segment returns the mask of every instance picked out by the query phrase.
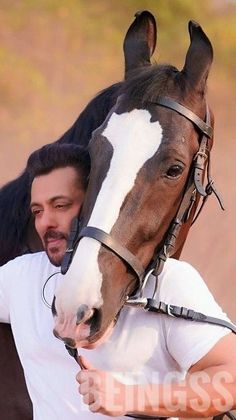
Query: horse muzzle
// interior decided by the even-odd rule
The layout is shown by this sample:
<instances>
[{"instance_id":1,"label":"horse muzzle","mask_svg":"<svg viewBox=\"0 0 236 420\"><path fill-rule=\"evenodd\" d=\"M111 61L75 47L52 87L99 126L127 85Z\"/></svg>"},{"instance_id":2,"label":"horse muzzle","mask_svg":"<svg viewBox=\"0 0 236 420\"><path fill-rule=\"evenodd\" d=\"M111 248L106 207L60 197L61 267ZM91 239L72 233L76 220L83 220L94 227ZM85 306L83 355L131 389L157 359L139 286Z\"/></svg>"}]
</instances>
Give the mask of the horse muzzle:
<instances>
[{"instance_id":1,"label":"horse muzzle","mask_svg":"<svg viewBox=\"0 0 236 420\"><path fill-rule=\"evenodd\" d=\"M54 335L58 338L65 342L68 346L77 348L86 346L92 342L96 341L96 337L97 333L100 329L101 323L101 314L99 310L90 308L84 304L80 305L75 315L67 316L58 316L55 305L55 298L52 306L52 310L54 317L55 323L55 327L53 331Z\"/></svg>"}]
</instances>

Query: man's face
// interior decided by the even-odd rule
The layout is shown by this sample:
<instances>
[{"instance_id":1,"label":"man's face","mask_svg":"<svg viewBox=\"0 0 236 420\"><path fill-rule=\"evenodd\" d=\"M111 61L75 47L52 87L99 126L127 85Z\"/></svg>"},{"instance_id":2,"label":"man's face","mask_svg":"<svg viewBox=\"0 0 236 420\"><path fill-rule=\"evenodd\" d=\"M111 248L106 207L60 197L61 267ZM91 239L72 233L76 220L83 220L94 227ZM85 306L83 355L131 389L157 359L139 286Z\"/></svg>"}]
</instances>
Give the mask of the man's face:
<instances>
[{"instance_id":1,"label":"man's face","mask_svg":"<svg viewBox=\"0 0 236 420\"><path fill-rule=\"evenodd\" d=\"M67 242L70 230L72 219L79 214L84 198L85 192L79 179L79 176L75 168L69 166L64 168L54 169L49 174L37 176L33 181L31 191L31 211L35 218L35 227L42 241L45 251L53 265L60 266L67 247Z\"/></svg>"}]
</instances>

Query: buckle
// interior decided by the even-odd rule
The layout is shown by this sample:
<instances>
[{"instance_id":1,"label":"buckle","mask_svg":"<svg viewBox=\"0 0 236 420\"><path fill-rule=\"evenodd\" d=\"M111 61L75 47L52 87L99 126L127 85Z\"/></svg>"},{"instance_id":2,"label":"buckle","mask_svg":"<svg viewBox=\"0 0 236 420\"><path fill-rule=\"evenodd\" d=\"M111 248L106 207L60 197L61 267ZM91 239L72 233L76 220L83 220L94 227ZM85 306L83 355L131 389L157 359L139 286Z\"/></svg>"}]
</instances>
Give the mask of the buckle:
<instances>
[{"instance_id":1,"label":"buckle","mask_svg":"<svg viewBox=\"0 0 236 420\"><path fill-rule=\"evenodd\" d=\"M173 306L169 304L166 304L166 312L169 316L176 317L171 311L173 310Z\"/></svg>"},{"instance_id":2,"label":"buckle","mask_svg":"<svg viewBox=\"0 0 236 420\"><path fill-rule=\"evenodd\" d=\"M147 304L147 298L139 297L141 298L130 298L128 296L126 302L125 300L125 305L133 307L140 307L145 309L145 308Z\"/></svg>"},{"instance_id":3,"label":"buckle","mask_svg":"<svg viewBox=\"0 0 236 420\"><path fill-rule=\"evenodd\" d=\"M204 159L206 160L208 157L208 156L205 152L201 151L198 151L195 155L193 160L197 160L198 156L199 156Z\"/></svg>"}]
</instances>

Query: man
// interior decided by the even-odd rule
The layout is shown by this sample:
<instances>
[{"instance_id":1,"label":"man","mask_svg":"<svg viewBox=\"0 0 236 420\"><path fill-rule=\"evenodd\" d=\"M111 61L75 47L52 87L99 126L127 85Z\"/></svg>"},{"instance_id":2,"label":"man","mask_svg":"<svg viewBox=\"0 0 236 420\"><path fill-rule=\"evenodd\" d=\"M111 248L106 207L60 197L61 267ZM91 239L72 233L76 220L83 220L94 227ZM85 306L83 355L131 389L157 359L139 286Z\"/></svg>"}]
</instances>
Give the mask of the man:
<instances>
[{"instance_id":1,"label":"man","mask_svg":"<svg viewBox=\"0 0 236 420\"><path fill-rule=\"evenodd\" d=\"M35 227L50 261L54 266L60 266L63 257L66 249L72 219L78 215L83 202L89 173L89 157L86 152L82 151L79 146L71 145L57 145L52 144L41 149L33 153L28 160L27 169L30 175L31 185L31 201L30 208L35 221Z\"/></svg>"},{"instance_id":2,"label":"man","mask_svg":"<svg viewBox=\"0 0 236 420\"><path fill-rule=\"evenodd\" d=\"M52 335L53 320L50 308L45 305L42 296L44 292L46 301L51 303L56 285L60 279L55 275L47 283L44 291L44 286L50 276L60 271L59 266L65 252L72 219L78 215L82 204L90 168L89 157L79 146L71 145L58 145L54 144L45 147L33 153L29 159L27 166L31 181L31 207L35 222L36 228L46 252L26 255L15 259L4 266L0 270L0 321L5 322L10 322L19 356L24 369L27 386L33 405L34 419L48 420L53 419L78 419L78 414L81 410L76 387L75 376L78 370L78 366L65 350L63 344Z\"/></svg>"},{"instance_id":3,"label":"man","mask_svg":"<svg viewBox=\"0 0 236 420\"><path fill-rule=\"evenodd\" d=\"M191 348L196 346L199 330L196 325L182 319L182 327L190 327L188 350L181 344L174 349L168 348L168 340L162 342L160 354L153 354L152 348L159 343L146 342L147 354L146 368L152 374L152 383L129 385L129 365L132 361L125 353L131 330L123 328L127 338L121 340L119 334L120 322L130 322L126 318L127 311L123 310L117 324L109 339L92 351L84 349L80 350L83 355L82 361L86 369L78 374L78 366L65 350L63 344L52 335L53 320L50 308L45 305L42 295L46 301L51 303L55 289L64 277L59 275L61 262L66 249L72 219L78 215L83 202L89 171L89 158L78 146L66 145L51 145L44 147L31 155L27 167L31 181L31 210L35 220L35 225L44 247L45 252L19 257L0 268L0 321L11 323L18 352L24 369L27 385L34 409L34 420L72 420L77 419L88 420L119 416L132 412L139 412L140 416L144 415L161 416L181 415L190 417L203 416L219 411L225 411L235 405L236 348L235 337L224 328L215 326L207 327L207 336L211 330L214 339L209 341L208 350L199 343L200 350L194 348L198 355L191 367L180 368L179 359L192 360ZM146 331L159 328L157 321L159 316L143 313L133 316L146 323ZM156 384L158 370L167 362L173 367L168 373L170 382L163 384ZM109 363L115 365L119 364L127 372L128 383L122 382L119 371L116 375L105 371L105 366ZM180 329L179 320L172 319L172 330L165 331L165 321L162 317L159 333L167 336ZM225 316L205 287L205 302L211 301L212 306L220 318ZM185 284L185 297L179 289L179 295L185 305L186 295L191 300L191 293ZM210 398L212 394L211 380L215 380L215 392L212 399L219 402L213 407ZM139 331L137 331L136 342L136 353L133 357L137 358L140 341ZM189 387L188 376L200 372L206 375L195 376ZM75 380L76 374L82 399L78 394ZM164 270L162 279L164 286L168 279ZM194 274L196 282L203 283L199 275ZM175 375L182 377L182 381L176 381ZM127 357L119 359L120 351ZM97 365L102 365L102 369L97 370ZM229 345L233 355L229 356ZM94 366L89 362L92 358ZM175 384L170 383L174 378ZM152 373L152 366L156 366Z\"/></svg>"}]
</instances>

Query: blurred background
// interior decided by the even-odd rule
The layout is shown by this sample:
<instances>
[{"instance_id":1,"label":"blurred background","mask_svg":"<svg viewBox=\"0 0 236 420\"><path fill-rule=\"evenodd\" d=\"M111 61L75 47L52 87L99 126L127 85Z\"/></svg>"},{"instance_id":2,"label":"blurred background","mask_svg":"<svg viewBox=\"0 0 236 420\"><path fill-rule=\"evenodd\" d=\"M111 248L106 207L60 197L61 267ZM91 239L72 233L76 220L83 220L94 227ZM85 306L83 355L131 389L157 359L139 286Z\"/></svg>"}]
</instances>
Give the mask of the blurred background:
<instances>
[{"instance_id":1,"label":"blurred background","mask_svg":"<svg viewBox=\"0 0 236 420\"><path fill-rule=\"evenodd\" d=\"M0 0L0 186L16 177L23 170L29 153L43 144L56 140L60 136L70 127L88 101L101 89L123 78L123 57L122 46L124 35L133 18L135 12L142 9L148 9L156 16L158 23L158 46L155 61L172 64L182 68L189 43L187 26L190 19L198 21L206 32L213 44L215 57L208 84L208 92L209 102L215 114L215 142L212 156L213 176L225 202L226 212L222 212L212 196L190 233L182 258L190 262L199 270L220 303L236 322L236 309L234 303L234 293L236 289L236 228L235 214L236 204L235 171L236 149L236 0L199 0L195 2L188 0L17 0Z\"/></svg>"}]
</instances>

